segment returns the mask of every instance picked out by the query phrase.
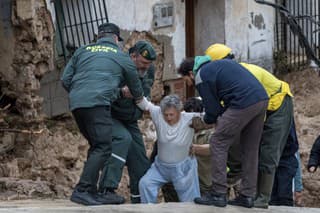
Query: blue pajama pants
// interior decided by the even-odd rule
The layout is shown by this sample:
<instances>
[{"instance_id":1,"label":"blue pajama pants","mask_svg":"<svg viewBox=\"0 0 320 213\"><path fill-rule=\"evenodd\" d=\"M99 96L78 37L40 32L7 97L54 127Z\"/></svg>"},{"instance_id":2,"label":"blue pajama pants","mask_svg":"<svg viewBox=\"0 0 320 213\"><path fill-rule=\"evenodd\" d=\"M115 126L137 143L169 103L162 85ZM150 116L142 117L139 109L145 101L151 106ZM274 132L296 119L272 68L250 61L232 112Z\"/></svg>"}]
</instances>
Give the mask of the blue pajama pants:
<instances>
[{"instance_id":1,"label":"blue pajama pants","mask_svg":"<svg viewBox=\"0 0 320 213\"><path fill-rule=\"evenodd\" d=\"M139 189L141 197L141 203L157 203L157 199L159 188L166 183L172 182L175 189L181 202L192 202L196 197L200 197L199 181L198 176L197 165L197 161L195 157L188 157L180 163L174 164L168 164L161 161L156 157L154 162L151 167L147 172L141 179L139 183Z\"/></svg>"}]
</instances>

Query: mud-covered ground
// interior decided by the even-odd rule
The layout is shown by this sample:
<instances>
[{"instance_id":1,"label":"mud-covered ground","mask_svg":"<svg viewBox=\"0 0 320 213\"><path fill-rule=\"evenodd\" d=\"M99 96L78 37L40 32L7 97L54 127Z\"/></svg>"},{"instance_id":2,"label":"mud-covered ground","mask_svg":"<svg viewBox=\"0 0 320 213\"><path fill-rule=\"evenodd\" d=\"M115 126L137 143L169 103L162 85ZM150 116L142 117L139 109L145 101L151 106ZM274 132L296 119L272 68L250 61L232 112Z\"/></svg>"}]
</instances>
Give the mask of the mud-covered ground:
<instances>
[{"instance_id":1,"label":"mud-covered ground","mask_svg":"<svg viewBox=\"0 0 320 213\"><path fill-rule=\"evenodd\" d=\"M77 181L86 158L87 144L85 140L78 132L75 124L71 116L66 115L52 120L47 120L41 130L33 133L17 131L10 132L4 131L0 132L0 200L56 198L67 198L72 193L72 188ZM311 207L320 207L320 170L313 174L309 174L305 168L309 155L310 149L315 139L320 134L320 88L318 84L320 77L315 71L310 70L306 70L301 72L294 72L282 77L280 77L289 83L294 94L295 116L299 140L301 157L303 166L303 176L304 192L303 201L306 206ZM156 138L154 128L150 120L146 119L139 123L144 136L147 153L150 154L154 142ZM128 183L128 176L125 168L124 173L118 192L126 197L129 202Z\"/></svg>"}]
</instances>

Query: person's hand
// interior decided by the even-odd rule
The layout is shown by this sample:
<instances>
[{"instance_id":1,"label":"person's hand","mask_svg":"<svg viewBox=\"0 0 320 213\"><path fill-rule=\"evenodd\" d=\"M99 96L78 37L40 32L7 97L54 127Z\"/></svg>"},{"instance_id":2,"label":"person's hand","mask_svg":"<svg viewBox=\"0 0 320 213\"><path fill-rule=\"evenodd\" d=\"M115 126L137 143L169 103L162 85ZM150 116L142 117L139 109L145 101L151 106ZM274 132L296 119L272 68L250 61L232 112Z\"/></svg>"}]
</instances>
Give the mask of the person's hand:
<instances>
[{"instance_id":1,"label":"person's hand","mask_svg":"<svg viewBox=\"0 0 320 213\"><path fill-rule=\"evenodd\" d=\"M189 151L189 155L192 156L194 156L196 153L196 148L194 144L191 144Z\"/></svg>"},{"instance_id":2,"label":"person's hand","mask_svg":"<svg viewBox=\"0 0 320 213\"><path fill-rule=\"evenodd\" d=\"M142 110L144 111L148 111L149 110L148 106L149 108L149 103L147 99L144 97L136 101L136 105Z\"/></svg>"},{"instance_id":3,"label":"person's hand","mask_svg":"<svg viewBox=\"0 0 320 213\"><path fill-rule=\"evenodd\" d=\"M125 86L121 88L122 96L126 98L133 98L133 97L128 87L126 86Z\"/></svg>"},{"instance_id":4,"label":"person's hand","mask_svg":"<svg viewBox=\"0 0 320 213\"><path fill-rule=\"evenodd\" d=\"M312 166L308 168L308 170L310 173L314 173L316 171L316 167L314 166Z\"/></svg>"}]
</instances>

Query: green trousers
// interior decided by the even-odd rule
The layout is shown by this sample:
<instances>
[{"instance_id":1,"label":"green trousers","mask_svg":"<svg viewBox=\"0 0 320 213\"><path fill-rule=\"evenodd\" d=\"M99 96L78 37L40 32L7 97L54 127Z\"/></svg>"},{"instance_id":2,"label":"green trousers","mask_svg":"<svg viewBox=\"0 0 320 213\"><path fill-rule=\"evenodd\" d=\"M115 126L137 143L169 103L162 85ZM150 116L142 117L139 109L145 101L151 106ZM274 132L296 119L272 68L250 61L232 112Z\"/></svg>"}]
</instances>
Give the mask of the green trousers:
<instances>
[{"instance_id":1,"label":"green trousers","mask_svg":"<svg viewBox=\"0 0 320 213\"><path fill-rule=\"evenodd\" d=\"M131 199L132 203L140 202L140 196L138 186L140 178L144 175L149 168L150 164L149 159L147 158L144 144L141 132L140 131L137 122L128 123L113 119L112 136L112 152L110 161L108 165L104 167L99 184L99 190L103 190L107 188L113 189L117 189L122 175L123 168L126 164L127 166L130 179L130 187Z\"/></svg>"}]
</instances>

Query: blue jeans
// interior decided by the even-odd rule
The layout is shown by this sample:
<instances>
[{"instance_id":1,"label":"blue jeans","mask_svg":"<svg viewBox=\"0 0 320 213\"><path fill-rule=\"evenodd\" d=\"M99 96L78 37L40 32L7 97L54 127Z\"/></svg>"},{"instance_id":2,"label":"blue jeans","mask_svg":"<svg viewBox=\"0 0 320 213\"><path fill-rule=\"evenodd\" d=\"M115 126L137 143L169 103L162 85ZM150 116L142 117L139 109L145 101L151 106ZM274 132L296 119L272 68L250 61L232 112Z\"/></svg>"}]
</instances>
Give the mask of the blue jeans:
<instances>
[{"instance_id":1,"label":"blue jeans","mask_svg":"<svg viewBox=\"0 0 320 213\"><path fill-rule=\"evenodd\" d=\"M147 172L141 179L139 183L139 189L141 197L141 203L157 203L157 198L158 192L160 187L166 183L172 182L175 189L181 202L191 202L195 198L200 196L199 182L198 175L197 166L197 162L195 157L188 157L183 161L179 163L175 164L168 164L161 161L156 157L154 162L151 167Z\"/></svg>"}]
</instances>

